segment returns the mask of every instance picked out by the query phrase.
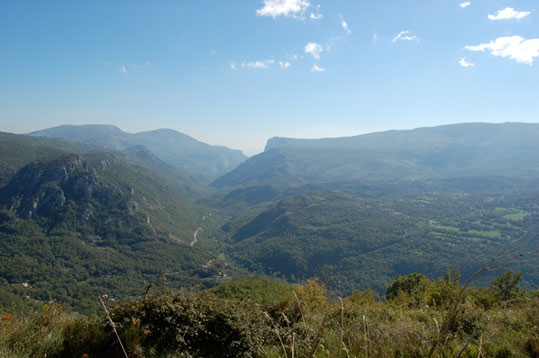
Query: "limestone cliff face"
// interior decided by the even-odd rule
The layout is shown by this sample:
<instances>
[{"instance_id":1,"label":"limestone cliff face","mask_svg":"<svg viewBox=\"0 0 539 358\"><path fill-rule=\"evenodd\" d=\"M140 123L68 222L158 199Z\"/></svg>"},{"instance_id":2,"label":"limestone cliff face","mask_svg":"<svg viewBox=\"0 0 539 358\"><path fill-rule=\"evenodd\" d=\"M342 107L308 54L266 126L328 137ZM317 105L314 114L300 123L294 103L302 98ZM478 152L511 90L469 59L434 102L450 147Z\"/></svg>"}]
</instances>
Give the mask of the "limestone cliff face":
<instances>
[{"instance_id":1,"label":"limestone cliff face","mask_svg":"<svg viewBox=\"0 0 539 358\"><path fill-rule=\"evenodd\" d=\"M22 218L29 218L35 215L48 216L64 206L69 199L84 206L82 219L87 219L93 216L91 199L103 199L96 196L100 188L104 188L104 184L98 178L98 172L105 170L110 167L110 160L103 160L91 165L82 157L73 155L50 161L41 161L30 164L20 169L11 179L7 185L0 190L0 205Z\"/></svg>"},{"instance_id":2,"label":"limestone cliff face","mask_svg":"<svg viewBox=\"0 0 539 358\"><path fill-rule=\"evenodd\" d=\"M36 161L21 168L10 178L8 184L0 188L0 222L30 219L47 232L77 233L81 237L89 238L94 237L109 238L110 245L120 242L128 245L145 240L166 240L170 233L177 237L185 237L188 244L199 214L193 203L176 191L174 187L158 177L149 169L129 163L116 153L95 153L82 156L74 154L66 155L52 159Z\"/></svg>"}]
</instances>

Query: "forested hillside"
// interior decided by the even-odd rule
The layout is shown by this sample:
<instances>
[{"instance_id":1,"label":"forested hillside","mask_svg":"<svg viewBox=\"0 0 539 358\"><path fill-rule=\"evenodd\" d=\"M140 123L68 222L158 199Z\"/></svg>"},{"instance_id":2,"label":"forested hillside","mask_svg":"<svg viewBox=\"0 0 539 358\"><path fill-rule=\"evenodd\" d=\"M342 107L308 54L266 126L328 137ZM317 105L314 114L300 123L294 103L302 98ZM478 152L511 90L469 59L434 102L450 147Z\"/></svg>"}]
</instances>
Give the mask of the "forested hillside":
<instances>
[{"instance_id":1,"label":"forested hillside","mask_svg":"<svg viewBox=\"0 0 539 358\"><path fill-rule=\"evenodd\" d=\"M60 301L87 312L96 312L95 297L104 294L114 297L127 297L141 293L145 286L166 280L166 287L211 286L234 268L217 265L204 269L204 265L219 255L192 245L194 233L202 224L206 210L195 203L194 198L200 194L197 184L184 178L178 170L170 168L141 148L124 153L67 154L71 152L85 152L84 147L69 146L46 139L7 135L9 141L1 143L8 154L16 147L19 151L2 157L7 168L3 174L10 179L0 190L0 278L1 306L5 308L15 305L22 309L37 302ZM23 158L16 153L25 153Z\"/></svg>"},{"instance_id":2,"label":"forested hillside","mask_svg":"<svg viewBox=\"0 0 539 358\"><path fill-rule=\"evenodd\" d=\"M459 269L468 277L481 265L500 253L511 254L530 252L537 248L537 233L539 229L539 191L532 190L525 192L514 192L479 194L447 193L434 192L419 194L384 195L370 198L355 194L332 191L326 191L294 196L281 200L265 209L258 209L257 214L248 214L232 220L222 227L228 242L230 255L250 269L297 282L317 276L333 290L341 294L350 294L353 289L373 289L382 293L397 274L403 275L418 272L434 277L442 275L446 268ZM516 267L525 273L525 286L539 287L538 254L532 258L519 262ZM486 283L492 277L487 274L478 283Z\"/></svg>"},{"instance_id":3,"label":"forested hillside","mask_svg":"<svg viewBox=\"0 0 539 358\"><path fill-rule=\"evenodd\" d=\"M495 256L525 253L527 258L513 262L507 267L522 273L521 286L537 289L539 280L536 251L539 228L539 198L536 156L529 155L536 146L536 126L519 124L471 124L382 133L349 138L319 140L271 139L266 152L254 157L214 182L213 187L207 186L194 174L170 164L159 154L140 144L125 148L134 138L112 127L97 126L79 138L96 142L1 134L0 236L2 240L0 274L3 307L27 305L52 300L66 302L78 311L96 312L95 297L104 293L116 298L140 294L150 283L161 288L208 287L242 276L272 277L298 284L317 277L334 297L369 288L382 295L397 275L421 273L434 280L449 268L468 276ZM487 273L473 283L485 286L496 273ZM496 157L503 161L499 165L514 169L494 173ZM74 138L77 127L59 127ZM425 161L436 153L440 160Z\"/></svg>"}]
</instances>

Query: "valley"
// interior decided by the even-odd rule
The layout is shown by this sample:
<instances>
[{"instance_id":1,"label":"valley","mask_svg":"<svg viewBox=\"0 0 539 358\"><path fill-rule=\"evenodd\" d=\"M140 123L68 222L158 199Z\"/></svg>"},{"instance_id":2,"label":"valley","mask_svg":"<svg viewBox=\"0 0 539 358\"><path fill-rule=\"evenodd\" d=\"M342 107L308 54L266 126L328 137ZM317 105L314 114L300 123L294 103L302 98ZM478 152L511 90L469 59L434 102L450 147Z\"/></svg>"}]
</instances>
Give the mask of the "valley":
<instances>
[{"instance_id":1,"label":"valley","mask_svg":"<svg viewBox=\"0 0 539 358\"><path fill-rule=\"evenodd\" d=\"M264 152L235 165L221 155L221 163L190 167L160 154L169 147L154 147L170 134L164 130L138 136L128 135L115 128L99 126L64 126L26 136L1 133L0 140L3 185L0 189L0 234L2 242L0 268L1 307L12 310L50 301L62 301L80 312L96 312L94 297L105 293L118 299L139 295L149 285L164 290L192 287L206 288L244 277L274 278L298 284L317 277L333 297L350 295L353 291L371 289L382 295L396 276L422 272L432 279L441 276L449 268L467 277L501 252L505 257L538 250L539 214L538 165L536 156L521 157L522 149L535 154L539 140L539 126L515 124L471 124L382 133L332 140L271 139ZM535 288L539 284L536 253L506 266L514 271L523 271L523 287ZM475 284L487 285L497 273L485 273ZM229 172L217 178L212 168L229 166ZM214 151L214 147L197 144L200 150ZM172 138L185 138L184 134L172 134Z\"/></svg>"},{"instance_id":2,"label":"valley","mask_svg":"<svg viewBox=\"0 0 539 358\"><path fill-rule=\"evenodd\" d=\"M284 0L228 1L44 1L2 0L0 12L0 358L539 358L539 43L537 1L372 1Z\"/></svg>"}]
</instances>

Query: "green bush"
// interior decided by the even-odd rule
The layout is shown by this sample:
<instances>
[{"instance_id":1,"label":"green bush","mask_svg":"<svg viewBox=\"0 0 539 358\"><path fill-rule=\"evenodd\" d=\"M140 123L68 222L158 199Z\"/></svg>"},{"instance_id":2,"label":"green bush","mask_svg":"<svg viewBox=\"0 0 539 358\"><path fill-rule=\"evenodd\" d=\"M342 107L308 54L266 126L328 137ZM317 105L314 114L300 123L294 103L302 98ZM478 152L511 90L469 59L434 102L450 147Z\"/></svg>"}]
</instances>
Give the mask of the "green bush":
<instances>
[{"instance_id":1,"label":"green bush","mask_svg":"<svg viewBox=\"0 0 539 358\"><path fill-rule=\"evenodd\" d=\"M56 304L46 304L39 310L19 319L10 314L2 314L0 318L0 357L49 357L54 355L62 345L63 339L62 330L74 317L64 312L62 305Z\"/></svg>"},{"instance_id":2,"label":"green bush","mask_svg":"<svg viewBox=\"0 0 539 358\"><path fill-rule=\"evenodd\" d=\"M386 293L386 299L395 303L405 304L411 306L419 306L425 303L425 294L427 287L432 283L425 275L417 273L413 273L405 276L398 275L396 279L392 284L388 286Z\"/></svg>"},{"instance_id":3,"label":"green bush","mask_svg":"<svg viewBox=\"0 0 539 358\"><path fill-rule=\"evenodd\" d=\"M105 323L96 317L89 317L79 316L64 327L63 332L63 345L58 354L58 358L82 357L86 354L90 357L102 357L111 356L111 352L116 352L119 348L111 335L107 332Z\"/></svg>"},{"instance_id":4,"label":"green bush","mask_svg":"<svg viewBox=\"0 0 539 358\"><path fill-rule=\"evenodd\" d=\"M434 355L438 357L455 357L470 338L468 347L461 357L539 357L539 299L528 294L521 295L522 299L512 300L510 305L502 304L486 309L476 298L491 291L483 289L468 290L465 298L455 311L447 305L410 307L388 302L377 301L373 291L356 292L342 301L328 299L326 289L314 279L299 287L284 300L284 296L276 295L276 300L267 306L247 299L238 299L234 287L239 287L247 296L258 297L248 292L263 293L259 298L268 299L266 294L279 286L254 281L238 282L221 292L232 295L232 299L217 298L212 292L191 293L185 292L150 295L122 302L109 311L129 358L178 357L309 357L312 351L319 358L339 357L426 357L437 338L442 334ZM77 357L124 358L118 341L106 315L99 318L66 313L60 305L46 305L41 309L20 318L8 313L0 314L0 358L46 357L59 358ZM433 292L448 300L459 286L454 276L448 274L445 279L426 282L424 291L410 291L418 297L430 297ZM397 298L406 294L404 290L398 290Z\"/></svg>"},{"instance_id":5,"label":"green bush","mask_svg":"<svg viewBox=\"0 0 539 358\"><path fill-rule=\"evenodd\" d=\"M131 350L141 348L144 353L159 356L171 354L189 357L255 357L266 343L268 337L272 337L263 312L245 303L232 302L218 299L209 294L200 296L186 293L164 295L154 295L135 300L125 302L113 308L111 312L112 319L118 324L118 330ZM134 340L139 342L142 347L135 347Z\"/></svg>"},{"instance_id":6,"label":"green bush","mask_svg":"<svg viewBox=\"0 0 539 358\"><path fill-rule=\"evenodd\" d=\"M471 299L475 305L482 308L486 310L492 309L492 308L496 307L498 302L494 294L489 289L481 288L483 289L470 290L472 291L471 295Z\"/></svg>"},{"instance_id":7,"label":"green bush","mask_svg":"<svg viewBox=\"0 0 539 358\"><path fill-rule=\"evenodd\" d=\"M498 301L507 301L513 299L517 297L521 294L521 289L518 284L522 277L522 273L513 274L511 270L507 270L502 276L495 277L492 282L490 288Z\"/></svg>"}]
</instances>

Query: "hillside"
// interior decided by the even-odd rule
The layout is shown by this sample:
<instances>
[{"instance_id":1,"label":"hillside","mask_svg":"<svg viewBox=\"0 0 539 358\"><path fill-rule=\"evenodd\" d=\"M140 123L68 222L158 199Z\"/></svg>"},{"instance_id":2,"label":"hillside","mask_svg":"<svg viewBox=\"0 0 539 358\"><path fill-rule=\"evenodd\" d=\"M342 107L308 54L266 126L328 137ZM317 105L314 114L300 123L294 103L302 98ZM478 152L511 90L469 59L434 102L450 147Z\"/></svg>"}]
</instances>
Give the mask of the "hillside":
<instances>
[{"instance_id":1,"label":"hillside","mask_svg":"<svg viewBox=\"0 0 539 358\"><path fill-rule=\"evenodd\" d=\"M178 178L156 176L155 171L126 160L127 155L143 158L140 148L127 154L104 153L86 154L67 154L52 145L45 158L31 162L16 171L0 190L0 290L2 297L27 297L25 305L37 301L59 300L88 313L95 311L94 298L105 293L111 297L128 297L140 293L148 283L157 284L166 277L166 287L177 288L200 284L206 286L214 285L225 272L231 272L234 268L201 267L217 255L197 247L192 247L193 233L201 223L204 211L179 189ZM0 306L16 304L14 299L1 299ZM34 152L21 144L22 151Z\"/></svg>"},{"instance_id":2,"label":"hillside","mask_svg":"<svg viewBox=\"0 0 539 358\"><path fill-rule=\"evenodd\" d=\"M168 129L162 129L132 134L124 132L115 126L105 125L64 125L30 133L31 136L44 137L66 138L82 142L94 143L113 150L124 150L139 145L143 145L159 158L168 164L187 171L196 176L202 183L218 177L233 169L247 158L241 151L219 146L212 146L198 141L182 133Z\"/></svg>"},{"instance_id":3,"label":"hillside","mask_svg":"<svg viewBox=\"0 0 539 358\"><path fill-rule=\"evenodd\" d=\"M224 240L229 243L229 254L248 269L286 279L293 282L318 276L330 287L341 294L349 294L353 288L371 288L381 292L395 276L417 272L439 276L449 267L461 269L464 275L470 275L478 266L501 252L510 253L535 251L539 248L533 233L537 232L539 200L537 191L539 164L539 125L514 123L496 124L470 123L402 131L392 131L342 138L316 140L277 138L269 140L265 151L249 159L234 170L212 183L222 191L212 197L214 205L229 215L221 229ZM539 272L533 264L523 262L514 268L523 271L527 286L532 287L539 285Z\"/></svg>"},{"instance_id":4,"label":"hillside","mask_svg":"<svg viewBox=\"0 0 539 358\"><path fill-rule=\"evenodd\" d=\"M243 357L275 358L280 357L427 357L431 351L434 357L537 357L539 353L539 297L533 291L523 290L519 285L520 275L508 271L492 280L488 287L464 289L458 282L459 274L449 272L433 281L419 274L398 277L388 288L385 302L380 302L372 291L356 291L350 296L335 301L318 280L310 280L302 285L286 285L276 281L236 280L202 292L182 291L162 294L151 292L133 299L119 302L103 299L110 313L87 317L65 312L60 304L48 304L22 317L18 314L3 313L0 327L0 357L93 357L110 358L143 357L149 358L176 357L230 358ZM453 301L460 290L464 293L455 306ZM109 321L115 322L112 330Z\"/></svg>"},{"instance_id":5,"label":"hillside","mask_svg":"<svg viewBox=\"0 0 539 358\"><path fill-rule=\"evenodd\" d=\"M283 278L292 282L300 282L309 278L318 277L332 290L341 295L348 295L355 289L373 289L382 294L395 276L421 272L432 278L442 275L447 268L461 270L464 277L468 277L480 267L501 252L507 255L530 252L539 249L536 238L539 227L539 193L536 189L531 191L509 191L501 193L472 194L432 192L420 194L414 193L400 193L367 198L363 196L335 191L326 191L288 197L264 208L257 207L230 221L221 228L229 245L229 255L251 270ZM514 264L513 269L524 272L525 286L539 287L539 270L534 263L535 257ZM492 276L486 274L477 283L486 283Z\"/></svg>"},{"instance_id":6,"label":"hillside","mask_svg":"<svg viewBox=\"0 0 539 358\"><path fill-rule=\"evenodd\" d=\"M346 295L359 288L383 292L396 276L419 272L433 278L443 274L447 268L460 269L466 277L498 253L510 254L538 250L535 234L539 227L539 182L534 175L539 160L532 154L537 146L535 125L509 124L498 125L472 124L389 132L349 138L313 140L271 139L265 152L250 159L213 183L223 190L210 189L199 182L197 175L170 164L143 144L129 146L131 138L115 127L97 126L94 141L109 137L109 150L98 144L76 140L1 134L0 141L3 183L0 187L0 287L5 301L1 305L57 299L81 310L90 311L92 297L105 292L114 297L130 297L150 283L161 285L160 289L201 285L205 288L239 275L272 276L298 284L316 276L335 294ZM539 286L539 271L532 261L523 260L509 267L524 273L523 286ZM435 154L440 158L436 161L425 160ZM479 285L493 277L485 274Z\"/></svg>"},{"instance_id":7,"label":"hillside","mask_svg":"<svg viewBox=\"0 0 539 358\"><path fill-rule=\"evenodd\" d=\"M492 175L518 177L537 174L539 168L539 124L506 123L502 124L470 123L401 131L391 131L361 135L353 137L328 139L301 139L273 138L269 140L264 152L247 160L237 168L214 181L212 185L219 188L231 187L247 183L280 181L293 185L312 182L328 182L364 179L395 178L412 180L445 178L459 176L481 176Z\"/></svg>"},{"instance_id":8,"label":"hillside","mask_svg":"<svg viewBox=\"0 0 539 358\"><path fill-rule=\"evenodd\" d=\"M76 144L69 141L60 139L38 138L2 132L0 132L0 186L6 184L10 177L21 167L33 161L40 159L68 153L76 153L81 154L99 151L100 149L94 145L82 143Z\"/></svg>"}]
</instances>

